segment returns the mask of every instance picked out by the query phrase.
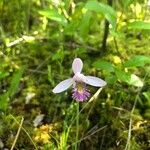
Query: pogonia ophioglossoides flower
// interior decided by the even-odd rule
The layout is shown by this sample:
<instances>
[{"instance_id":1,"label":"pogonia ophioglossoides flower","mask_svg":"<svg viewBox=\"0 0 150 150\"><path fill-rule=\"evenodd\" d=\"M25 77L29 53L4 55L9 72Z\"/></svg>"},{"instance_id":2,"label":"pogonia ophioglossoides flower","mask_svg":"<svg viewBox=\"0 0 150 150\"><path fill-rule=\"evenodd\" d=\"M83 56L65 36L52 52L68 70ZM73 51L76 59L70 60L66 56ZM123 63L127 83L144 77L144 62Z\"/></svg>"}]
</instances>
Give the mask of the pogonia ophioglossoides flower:
<instances>
[{"instance_id":1,"label":"pogonia ophioglossoides flower","mask_svg":"<svg viewBox=\"0 0 150 150\"><path fill-rule=\"evenodd\" d=\"M81 59L79 58L75 58L72 64L72 69L74 73L74 76L71 78L65 80L61 82L53 89L53 93L58 93L62 92L66 90L72 85L73 85L73 89L72 94L73 99L77 100L78 101L83 101L87 100L90 95L90 93L88 89L87 88L86 84L97 87L102 87L106 85L106 82L103 80L97 77L90 76L86 76L81 73L83 67L83 63Z\"/></svg>"}]
</instances>

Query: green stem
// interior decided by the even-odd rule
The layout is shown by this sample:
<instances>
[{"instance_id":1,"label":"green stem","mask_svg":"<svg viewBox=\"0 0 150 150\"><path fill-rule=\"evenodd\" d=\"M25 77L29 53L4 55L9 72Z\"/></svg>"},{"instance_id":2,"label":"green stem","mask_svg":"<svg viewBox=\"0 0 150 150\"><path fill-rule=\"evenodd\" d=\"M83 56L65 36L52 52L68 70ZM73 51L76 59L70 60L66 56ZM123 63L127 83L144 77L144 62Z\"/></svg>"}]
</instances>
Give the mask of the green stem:
<instances>
[{"instance_id":1,"label":"green stem","mask_svg":"<svg viewBox=\"0 0 150 150\"><path fill-rule=\"evenodd\" d=\"M79 130L79 102L77 102L76 111L77 116L76 119L76 139L75 150L78 150L78 144L77 140L78 142Z\"/></svg>"}]
</instances>

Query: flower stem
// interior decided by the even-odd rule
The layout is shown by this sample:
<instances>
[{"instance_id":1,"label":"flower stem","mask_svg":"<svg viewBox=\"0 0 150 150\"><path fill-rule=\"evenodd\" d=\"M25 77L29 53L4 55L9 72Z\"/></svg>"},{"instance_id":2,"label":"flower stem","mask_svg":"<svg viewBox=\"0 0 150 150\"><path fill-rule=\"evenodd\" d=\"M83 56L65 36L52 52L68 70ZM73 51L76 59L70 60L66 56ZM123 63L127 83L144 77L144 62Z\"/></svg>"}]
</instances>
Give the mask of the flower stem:
<instances>
[{"instance_id":1,"label":"flower stem","mask_svg":"<svg viewBox=\"0 0 150 150\"><path fill-rule=\"evenodd\" d=\"M77 102L76 111L77 116L76 117L76 139L75 150L78 150L78 144L77 140L78 142L79 130L79 102Z\"/></svg>"}]
</instances>

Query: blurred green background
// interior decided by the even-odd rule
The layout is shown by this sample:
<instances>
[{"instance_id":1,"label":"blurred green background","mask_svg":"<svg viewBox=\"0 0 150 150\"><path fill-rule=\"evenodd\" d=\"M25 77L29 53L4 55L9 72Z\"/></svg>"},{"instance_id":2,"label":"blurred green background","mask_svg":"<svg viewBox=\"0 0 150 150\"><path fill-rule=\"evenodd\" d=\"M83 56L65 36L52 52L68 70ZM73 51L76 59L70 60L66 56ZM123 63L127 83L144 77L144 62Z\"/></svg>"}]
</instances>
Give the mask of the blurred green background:
<instances>
[{"instance_id":1,"label":"blurred green background","mask_svg":"<svg viewBox=\"0 0 150 150\"><path fill-rule=\"evenodd\" d=\"M89 1L73 0L0 0L0 149L32 150L36 149L43 150L64 150L68 149L91 150L150 150L150 54L150 3L146 0L103 0L99 1L93 0ZM79 104L80 114L76 114L76 108L77 102L71 98L71 89L59 94L52 93L52 89L61 81L73 75L71 67L72 61L77 57L81 58L84 63L83 73L94 76L100 77L106 81L107 85L93 101L87 101ZM90 86L91 98L98 89ZM78 127L75 121L78 115L79 119ZM78 131L78 140L75 138Z\"/></svg>"}]
</instances>

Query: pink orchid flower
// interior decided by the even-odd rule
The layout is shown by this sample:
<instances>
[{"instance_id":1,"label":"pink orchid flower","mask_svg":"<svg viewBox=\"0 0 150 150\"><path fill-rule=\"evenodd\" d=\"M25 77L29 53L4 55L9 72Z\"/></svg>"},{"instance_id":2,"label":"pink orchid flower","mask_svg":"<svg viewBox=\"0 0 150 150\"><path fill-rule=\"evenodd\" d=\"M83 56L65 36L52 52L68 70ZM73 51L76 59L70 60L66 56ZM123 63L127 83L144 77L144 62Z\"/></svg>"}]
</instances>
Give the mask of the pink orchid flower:
<instances>
[{"instance_id":1,"label":"pink orchid flower","mask_svg":"<svg viewBox=\"0 0 150 150\"><path fill-rule=\"evenodd\" d=\"M83 63L81 59L79 58L75 58L72 64L72 69L74 73L74 76L71 78L65 80L61 82L53 89L53 93L58 93L62 92L66 90L72 85L73 85L73 91L72 95L73 99L77 100L78 101L84 101L88 99L89 96L90 98L90 93L86 86L86 84L97 87L102 87L106 85L106 82L103 80L97 77L90 76L86 76L81 73L83 67Z\"/></svg>"}]
</instances>

